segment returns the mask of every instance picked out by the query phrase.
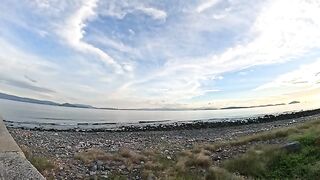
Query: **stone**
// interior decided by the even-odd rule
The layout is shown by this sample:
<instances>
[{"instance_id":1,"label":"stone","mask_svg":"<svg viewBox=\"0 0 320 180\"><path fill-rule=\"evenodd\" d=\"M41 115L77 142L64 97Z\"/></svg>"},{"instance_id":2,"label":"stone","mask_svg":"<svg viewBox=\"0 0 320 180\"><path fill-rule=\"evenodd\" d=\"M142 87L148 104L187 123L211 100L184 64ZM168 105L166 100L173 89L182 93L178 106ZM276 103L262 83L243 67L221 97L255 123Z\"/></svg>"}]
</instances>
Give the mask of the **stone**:
<instances>
[{"instance_id":1,"label":"stone","mask_svg":"<svg viewBox=\"0 0 320 180\"><path fill-rule=\"evenodd\" d=\"M94 165L90 168L90 171L97 171L98 168L96 164Z\"/></svg>"},{"instance_id":2,"label":"stone","mask_svg":"<svg viewBox=\"0 0 320 180\"><path fill-rule=\"evenodd\" d=\"M301 150L301 144L299 142L295 141L293 142L291 142L284 145L283 148L284 149L289 152L297 152Z\"/></svg>"},{"instance_id":3,"label":"stone","mask_svg":"<svg viewBox=\"0 0 320 180\"><path fill-rule=\"evenodd\" d=\"M222 158L220 156L216 156L212 158L214 159L212 160L216 161L220 161Z\"/></svg>"},{"instance_id":4,"label":"stone","mask_svg":"<svg viewBox=\"0 0 320 180\"><path fill-rule=\"evenodd\" d=\"M96 162L97 166L101 166L105 163L104 162L99 160L97 161Z\"/></svg>"}]
</instances>

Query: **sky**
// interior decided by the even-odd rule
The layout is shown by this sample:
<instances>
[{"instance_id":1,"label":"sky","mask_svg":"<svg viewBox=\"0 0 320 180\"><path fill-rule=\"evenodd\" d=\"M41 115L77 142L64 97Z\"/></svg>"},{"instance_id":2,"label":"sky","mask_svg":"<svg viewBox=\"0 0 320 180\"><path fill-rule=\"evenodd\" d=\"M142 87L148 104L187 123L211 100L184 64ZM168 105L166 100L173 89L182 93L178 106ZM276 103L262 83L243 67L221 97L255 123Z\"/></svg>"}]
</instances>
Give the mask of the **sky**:
<instances>
[{"instance_id":1,"label":"sky","mask_svg":"<svg viewBox=\"0 0 320 180\"><path fill-rule=\"evenodd\" d=\"M14 95L63 102L80 103L103 107L133 108L152 107L217 107L241 105L252 105L289 102L293 100L307 101L320 100L320 0L158 0L1 0L0 10L0 91Z\"/></svg>"}]
</instances>

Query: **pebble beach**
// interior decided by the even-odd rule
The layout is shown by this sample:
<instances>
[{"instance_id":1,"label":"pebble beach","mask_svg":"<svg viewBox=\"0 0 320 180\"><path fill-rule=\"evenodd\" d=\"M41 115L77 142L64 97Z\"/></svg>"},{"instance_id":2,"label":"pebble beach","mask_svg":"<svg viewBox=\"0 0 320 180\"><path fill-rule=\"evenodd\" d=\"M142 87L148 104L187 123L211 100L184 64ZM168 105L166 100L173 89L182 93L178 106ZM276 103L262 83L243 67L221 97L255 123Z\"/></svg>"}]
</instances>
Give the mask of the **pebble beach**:
<instances>
[{"instance_id":1,"label":"pebble beach","mask_svg":"<svg viewBox=\"0 0 320 180\"><path fill-rule=\"evenodd\" d=\"M268 131L276 128L287 127L314 119L320 116L319 114L310 116L284 120L227 127L182 130L158 131L115 132L86 132L64 131L63 132L31 130L24 129L8 128L8 130L21 148L38 157L45 157L53 161L55 167L52 171L47 171L43 173L47 178L60 179L91 179L96 177L108 179L115 173L123 175L129 179L142 179L142 169L145 165L144 161L137 162L133 166L127 167L127 164L121 161L115 162L116 161L104 162L101 161L86 163L76 158L76 154L90 149L98 149L111 154L124 150L139 153L150 150L159 152L170 161L176 158L177 154L201 144L206 144L226 140L230 140L240 136L249 135L264 131ZM210 156L217 165L223 160L243 153L249 148L248 145L219 150ZM261 142L271 144L281 144L286 143L280 139L269 142Z\"/></svg>"}]
</instances>

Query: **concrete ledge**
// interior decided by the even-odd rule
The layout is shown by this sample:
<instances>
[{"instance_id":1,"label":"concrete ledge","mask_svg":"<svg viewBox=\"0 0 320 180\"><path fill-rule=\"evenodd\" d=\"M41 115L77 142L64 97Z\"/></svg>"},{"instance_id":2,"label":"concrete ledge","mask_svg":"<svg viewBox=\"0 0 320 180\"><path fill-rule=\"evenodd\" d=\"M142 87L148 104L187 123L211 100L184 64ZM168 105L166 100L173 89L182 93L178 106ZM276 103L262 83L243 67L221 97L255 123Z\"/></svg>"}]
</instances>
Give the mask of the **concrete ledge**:
<instances>
[{"instance_id":1,"label":"concrete ledge","mask_svg":"<svg viewBox=\"0 0 320 180\"><path fill-rule=\"evenodd\" d=\"M26 180L30 179L37 180L43 180L45 179L37 170L25 157L23 153L10 134L7 129L0 115L0 180Z\"/></svg>"}]
</instances>

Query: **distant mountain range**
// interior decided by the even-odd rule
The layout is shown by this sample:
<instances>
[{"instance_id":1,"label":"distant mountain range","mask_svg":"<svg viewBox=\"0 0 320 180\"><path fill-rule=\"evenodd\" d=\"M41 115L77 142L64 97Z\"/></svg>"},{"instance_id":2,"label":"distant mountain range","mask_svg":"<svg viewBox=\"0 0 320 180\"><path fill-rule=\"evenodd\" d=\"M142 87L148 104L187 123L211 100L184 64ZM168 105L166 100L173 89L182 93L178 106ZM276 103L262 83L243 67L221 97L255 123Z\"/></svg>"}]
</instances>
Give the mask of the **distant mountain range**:
<instances>
[{"instance_id":1,"label":"distant mountain range","mask_svg":"<svg viewBox=\"0 0 320 180\"><path fill-rule=\"evenodd\" d=\"M62 103L62 104L55 102L44 100L39 100L30 98L15 96L16 95L11 95L3 93L0 93L0 99L4 99L16 101L30 103L46 105L59 106L67 107L84 108L96 108L94 107L89 105L79 104Z\"/></svg>"},{"instance_id":2,"label":"distant mountain range","mask_svg":"<svg viewBox=\"0 0 320 180\"><path fill-rule=\"evenodd\" d=\"M67 107L80 108L100 109L103 110L135 110L164 111L164 110L169 111L174 111L195 110L218 110L237 109L256 108L260 107L264 107L279 106L286 105L286 103L272 104L263 105L251 106L235 106L220 108L212 108L208 107L198 108L98 108L90 105L80 104L63 103L59 103L51 101L44 100L40 100L12 95L7 94L3 93L0 93L0 99L4 99L22 102L38 104L46 105L59 106ZM298 101L293 101L289 103L287 104L296 104L301 103Z\"/></svg>"},{"instance_id":3,"label":"distant mountain range","mask_svg":"<svg viewBox=\"0 0 320 180\"><path fill-rule=\"evenodd\" d=\"M280 103L278 104L270 104L264 105L250 106L242 106L234 107L230 107L220 108L223 109L241 109L252 108L265 107L280 106L287 105L284 103Z\"/></svg>"}]
</instances>

